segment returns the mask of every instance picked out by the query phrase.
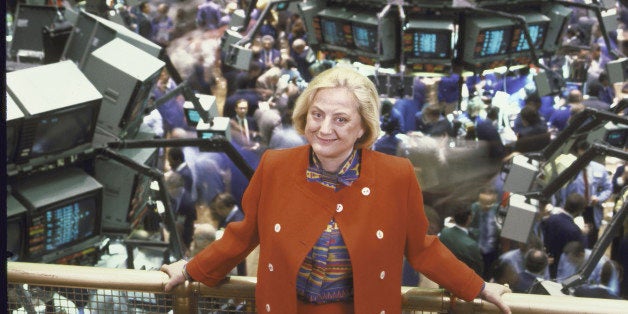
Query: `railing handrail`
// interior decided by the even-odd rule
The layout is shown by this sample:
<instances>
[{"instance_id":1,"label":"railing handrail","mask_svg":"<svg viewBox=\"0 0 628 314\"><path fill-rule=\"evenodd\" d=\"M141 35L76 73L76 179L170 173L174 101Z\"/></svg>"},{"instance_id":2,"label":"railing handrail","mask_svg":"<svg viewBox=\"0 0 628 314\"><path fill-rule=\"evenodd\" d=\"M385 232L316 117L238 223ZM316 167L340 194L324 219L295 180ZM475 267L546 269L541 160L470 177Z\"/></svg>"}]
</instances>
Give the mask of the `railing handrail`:
<instances>
[{"instance_id":1,"label":"railing handrail","mask_svg":"<svg viewBox=\"0 0 628 314\"><path fill-rule=\"evenodd\" d=\"M7 283L25 283L33 285L93 289L100 289L162 293L168 278L167 274L154 270L136 270L112 268L18 262L7 262ZM628 300L607 300L589 298L563 297L511 293L503 296L504 300L510 307L513 313L598 313L602 314L615 313L625 313L628 308ZM477 298L472 302L465 302L455 298L453 303L444 289L434 289L410 287L400 287L404 309L420 311L446 312L453 306L458 313L500 313L495 306ZM194 293L205 296L235 298L254 298L256 281L256 277L233 276L217 287L209 287L196 282L180 286L172 292L175 297L190 297Z\"/></svg>"}]
</instances>

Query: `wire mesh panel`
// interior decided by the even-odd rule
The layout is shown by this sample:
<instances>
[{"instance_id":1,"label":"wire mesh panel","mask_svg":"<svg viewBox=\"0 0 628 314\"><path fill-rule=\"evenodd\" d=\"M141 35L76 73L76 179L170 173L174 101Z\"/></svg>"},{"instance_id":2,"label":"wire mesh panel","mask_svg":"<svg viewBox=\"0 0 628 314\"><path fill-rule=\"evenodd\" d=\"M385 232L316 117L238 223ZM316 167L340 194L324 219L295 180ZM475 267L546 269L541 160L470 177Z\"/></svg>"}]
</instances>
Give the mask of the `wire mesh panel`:
<instances>
[{"instance_id":1,"label":"wire mesh panel","mask_svg":"<svg viewBox=\"0 0 628 314\"><path fill-rule=\"evenodd\" d=\"M197 307L198 305L198 313L218 314L235 313L256 313L255 308L255 304L254 299L240 298L224 298L206 297L202 296L198 298Z\"/></svg>"},{"instance_id":2,"label":"wire mesh panel","mask_svg":"<svg viewBox=\"0 0 628 314\"><path fill-rule=\"evenodd\" d=\"M8 313L85 313L167 313L172 310L173 296L166 294L115 290L93 289L74 288L47 286L39 286L23 284L9 284L7 287Z\"/></svg>"}]
</instances>

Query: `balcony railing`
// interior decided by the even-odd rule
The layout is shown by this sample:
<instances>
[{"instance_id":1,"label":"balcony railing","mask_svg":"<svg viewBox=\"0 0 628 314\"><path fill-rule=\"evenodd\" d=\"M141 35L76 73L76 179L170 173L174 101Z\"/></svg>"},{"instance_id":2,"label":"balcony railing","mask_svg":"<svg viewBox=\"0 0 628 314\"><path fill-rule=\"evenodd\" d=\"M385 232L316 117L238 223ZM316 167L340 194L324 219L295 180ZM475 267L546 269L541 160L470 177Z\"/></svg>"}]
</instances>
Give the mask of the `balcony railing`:
<instances>
[{"instance_id":1,"label":"balcony railing","mask_svg":"<svg viewBox=\"0 0 628 314\"><path fill-rule=\"evenodd\" d=\"M151 271L15 262L8 262L7 267L8 286L6 290L8 298L8 313L170 313L255 313L254 293L256 277L233 277L218 287L208 287L198 283L190 283L180 286L170 293L164 293L164 286L168 276L160 271ZM506 294L504 299L514 313L625 313L628 309L628 300L607 300L583 298L520 294ZM498 309L485 301L477 299L471 302L450 299L447 292L441 289L427 289L408 287L401 287L404 313L447 313L451 311L459 313L498 313Z\"/></svg>"}]
</instances>

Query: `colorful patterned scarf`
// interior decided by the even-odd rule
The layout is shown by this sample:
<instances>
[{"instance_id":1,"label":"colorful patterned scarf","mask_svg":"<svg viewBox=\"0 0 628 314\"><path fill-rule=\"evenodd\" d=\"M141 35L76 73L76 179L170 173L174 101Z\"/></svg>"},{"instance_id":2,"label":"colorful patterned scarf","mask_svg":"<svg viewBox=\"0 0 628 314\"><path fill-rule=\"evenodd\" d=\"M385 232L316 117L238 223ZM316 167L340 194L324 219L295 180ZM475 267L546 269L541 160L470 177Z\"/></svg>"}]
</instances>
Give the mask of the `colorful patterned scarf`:
<instances>
[{"instance_id":1,"label":"colorful patterned scarf","mask_svg":"<svg viewBox=\"0 0 628 314\"><path fill-rule=\"evenodd\" d=\"M343 165L337 173L329 172L323 169L318 159L312 150L310 156L310 165L306 171L306 177L308 182L318 182L325 186L336 190L336 191L345 186L349 186L359 177L361 156L361 150L354 150L346 160Z\"/></svg>"}]
</instances>

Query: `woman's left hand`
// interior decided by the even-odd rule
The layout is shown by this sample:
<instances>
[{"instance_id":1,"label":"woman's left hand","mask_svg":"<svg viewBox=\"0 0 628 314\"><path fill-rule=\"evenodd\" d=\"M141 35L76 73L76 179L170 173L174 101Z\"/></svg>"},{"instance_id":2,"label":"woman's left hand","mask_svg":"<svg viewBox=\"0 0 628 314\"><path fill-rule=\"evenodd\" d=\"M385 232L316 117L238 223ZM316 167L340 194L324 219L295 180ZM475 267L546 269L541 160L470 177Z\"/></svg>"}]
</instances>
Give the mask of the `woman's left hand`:
<instances>
[{"instance_id":1,"label":"woman's left hand","mask_svg":"<svg viewBox=\"0 0 628 314\"><path fill-rule=\"evenodd\" d=\"M502 296L505 293L512 293L511 289L507 285L503 285L494 283L487 282L483 290L480 294L481 298L495 305L500 309L502 313L508 314L512 313L510 309L503 301Z\"/></svg>"}]
</instances>

